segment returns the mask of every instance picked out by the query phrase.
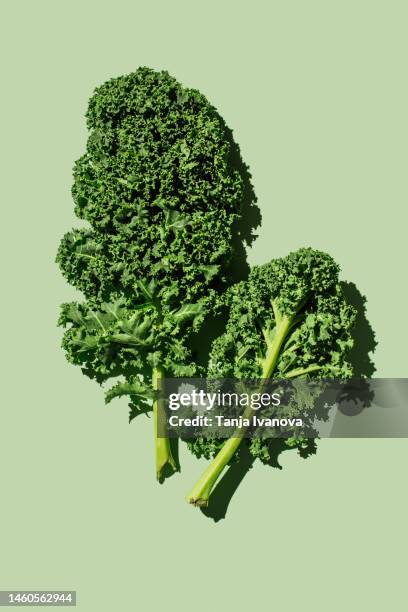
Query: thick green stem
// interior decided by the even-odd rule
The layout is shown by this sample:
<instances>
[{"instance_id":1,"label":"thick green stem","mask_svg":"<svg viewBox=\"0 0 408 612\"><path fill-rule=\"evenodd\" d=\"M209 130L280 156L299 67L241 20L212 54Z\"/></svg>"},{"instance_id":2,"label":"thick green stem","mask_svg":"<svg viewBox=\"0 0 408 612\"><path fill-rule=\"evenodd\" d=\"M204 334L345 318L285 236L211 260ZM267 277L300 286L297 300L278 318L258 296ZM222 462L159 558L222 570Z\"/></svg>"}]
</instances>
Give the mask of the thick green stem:
<instances>
[{"instance_id":1,"label":"thick green stem","mask_svg":"<svg viewBox=\"0 0 408 612\"><path fill-rule=\"evenodd\" d=\"M188 502L198 506L207 506L211 492L216 482L224 469L231 459L241 443L246 427L241 427L235 431L233 437L228 439L204 472L186 498ZM281 317L279 321L274 339L267 351L263 364L262 379L266 379L270 378L276 366L281 348L293 323L293 319L288 317ZM243 416L247 419L252 414L253 410L249 407L245 412Z\"/></svg>"},{"instance_id":2,"label":"thick green stem","mask_svg":"<svg viewBox=\"0 0 408 612\"><path fill-rule=\"evenodd\" d=\"M174 471L177 471L177 465L174 459L171 451L170 442L168 438L158 436L158 425L159 415L163 408L161 404L162 400L161 398L155 397L153 404L153 424L154 428L155 450L156 472L157 479L161 481L163 477L163 471L168 464ZM153 391L159 391L161 380L164 376L163 371L159 368L153 368L152 381Z\"/></svg>"}]
</instances>

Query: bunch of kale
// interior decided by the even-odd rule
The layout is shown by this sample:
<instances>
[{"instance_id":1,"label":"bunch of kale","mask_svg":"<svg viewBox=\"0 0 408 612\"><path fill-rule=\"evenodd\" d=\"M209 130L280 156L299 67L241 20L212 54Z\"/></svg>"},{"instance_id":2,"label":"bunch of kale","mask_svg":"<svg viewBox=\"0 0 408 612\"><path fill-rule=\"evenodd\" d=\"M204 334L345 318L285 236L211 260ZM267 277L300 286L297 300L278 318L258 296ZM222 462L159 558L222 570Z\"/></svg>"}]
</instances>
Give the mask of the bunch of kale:
<instances>
[{"instance_id":1,"label":"bunch of kale","mask_svg":"<svg viewBox=\"0 0 408 612\"><path fill-rule=\"evenodd\" d=\"M160 480L168 467L177 469L168 439L157 436L158 403L157 394L162 377L200 376L249 378L346 377L353 373L347 358L352 345L351 331L356 313L345 299L338 280L339 267L328 254L304 248L286 257L252 269L247 280L234 284L233 263L237 253L237 228L243 213L245 184L234 160L234 147L229 130L206 98L196 90L186 89L167 73L142 68L127 76L113 79L96 89L86 113L89 132L86 153L75 163L73 193L76 215L87 222L87 229L74 229L63 237L56 258L66 279L84 294L85 302L62 304L59 323L66 328L62 343L69 361L82 367L85 374L101 383L120 377L106 393L106 401L121 395L130 396L130 419L153 408L157 475ZM240 447L243 437L221 440L206 437L187 442L193 453L213 459L187 499L195 505L207 505L213 485ZM227 311L227 322L212 345L206 369L192 341L210 318L221 313ZM244 441L253 457L268 459L270 440L254 439ZM304 441L287 442L301 447Z\"/></svg>"}]
</instances>

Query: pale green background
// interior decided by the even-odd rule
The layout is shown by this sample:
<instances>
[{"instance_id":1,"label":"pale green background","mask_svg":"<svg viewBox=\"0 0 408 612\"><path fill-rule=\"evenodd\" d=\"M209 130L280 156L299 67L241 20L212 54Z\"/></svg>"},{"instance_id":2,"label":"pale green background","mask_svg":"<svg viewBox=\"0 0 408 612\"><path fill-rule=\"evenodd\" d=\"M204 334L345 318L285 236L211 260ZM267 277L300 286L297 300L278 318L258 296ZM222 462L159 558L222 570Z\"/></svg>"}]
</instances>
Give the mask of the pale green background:
<instances>
[{"instance_id":1,"label":"pale green background","mask_svg":"<svg viewBox=\"0 0 408 612\"><path fill-rule=\"evenodd\" d=\"M329 250L342 265L343 278L354 281L368 300L368 316L380 342L375 358L378 376L407 376L406 270L407 190L407 3L403 1L189 1L2 2L1 35L1 150L2 377L0 462L2 476L0 554L0 589L78 589L79 609L88 612L177 610L264 609L288 611L371 610L402 608L406 605L407 498L406 487L407 440L324 440L317 455L306 461L286 452L282 472L258 465L250 472L232 500L226 520L215 523L182 500L203 465L182 452L183 472L161 486L155 484L152 457L151 422L144 418L128 427L126 401L104 407L101 389L65 361L55 323L59 302L74 297L53 262L59 239L75 222L70 195L72 163L83 152L86 135L83 114L94 85L143 65L167 69L185 84L203 90L232 128L250 166L263 215L259 238L250 254L250 262L262 262L305 244Z\"/></svg>"}]
</instances>

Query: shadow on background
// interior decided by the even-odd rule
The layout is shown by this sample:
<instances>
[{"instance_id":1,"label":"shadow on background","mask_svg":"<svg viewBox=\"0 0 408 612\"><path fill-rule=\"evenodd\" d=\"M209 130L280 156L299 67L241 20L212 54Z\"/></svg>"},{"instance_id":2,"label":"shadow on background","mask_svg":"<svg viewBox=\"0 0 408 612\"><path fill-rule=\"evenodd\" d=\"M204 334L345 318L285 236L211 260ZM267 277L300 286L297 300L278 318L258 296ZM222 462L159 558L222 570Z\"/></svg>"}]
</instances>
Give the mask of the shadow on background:
<instances>
[{"instance_id":1,"label":"shadow on background","mask_svg":"<svg viewBox=\"0 0 408 612\"><path fill-rule=\"evenodd\" d=\"M356 321L352 335L354 341L354 345L349 355L349 359L353 367L354 377L372 377L375 371L375 367L371 357L377 345L374 332L366 315L366 306L367 298L362 295L354 283L344 281L340 283L347 301L350 304L356 309L357 313Z\"/></svg>"},{"instance_id":2,"label":"shadow on background","mask_svg":"<svg viewBox=\"0 0 408 612\"><path fill-rule=\"evenodd\" d=\"M228 141L230 145L230 162L233 169L237 170L243 182L243 195L241 213L240 218L233 228L233 239L234 255L228 270L231 284L247 278L250 270L247 260L246 248L251 246L258 236L255 231L261 224L262 218L260 209L256 203L257 199L252 183L252 177L250 173L249 168L245 163L242 158L239 145L234 140L232 130L225 124L224 120L220 117L225 129Z\"/></svg>"},{"instance_id":3,"label":"shadow on background","mask_svg":"<svg viewBox=\"0 0 408 612\"><path fill-rule=\"evenodd\" d=\"M252 467L255 461L255 457L250 452L248 446L249 440L244 440L239 450L239 459L230 466L211 494L208 507L200 509L203 514L217 522L225 518L228 510L231 499L248 472ZM279 469L283 469L279 462L279 457L283 452L297 450L299 455L304 459L316 453L316 442L312 439L308 440L305 446L301 448L293 447L289 447L283 439L278 438L270 441L268 447L270 457L267 461L263 461L264 464Z\"/></svg>"},{"instance_id":4,"label":"shadow on background","mask_svg":"<svg viewBox=\"0 0 408 612\"><path fill-rule=\"evenodd\" d=\"M250 453L247 445L243 442L239 450L239 459L232 464L225 473L213 491L210 497L208 507L200 509L203 514L216 522L225 518L229 504L234 494L247 473L251 469L255 459Z\"/></svg>"},{"instance_id":5,"label":"shadow on background","mask_svg":"<svg viewBox=\"0 0 408 612\"><path fill-rule=\"evenodd\" d=\"M372 377L375 371L375 366L372 360L372 355L377 345L374 332L366 314L366 306L367 298L361 294L356 285L352 282L341 281L341 286L348 303L356 309L356 319L352 335L354 343L349 355L349 360L353 369L354 376L348 385L344 385L336 399L339 412L349 416L356 416L372 404L375 395L370 382L364 379Z\"/></svg>"}]
</instances>

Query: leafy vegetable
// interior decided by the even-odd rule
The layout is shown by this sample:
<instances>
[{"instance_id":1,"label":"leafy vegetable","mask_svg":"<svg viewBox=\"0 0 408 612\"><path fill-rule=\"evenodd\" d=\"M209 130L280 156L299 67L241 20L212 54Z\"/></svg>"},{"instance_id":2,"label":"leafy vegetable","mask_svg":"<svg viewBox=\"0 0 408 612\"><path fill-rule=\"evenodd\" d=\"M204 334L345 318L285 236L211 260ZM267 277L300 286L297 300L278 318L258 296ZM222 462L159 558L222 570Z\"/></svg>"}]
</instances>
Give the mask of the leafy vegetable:
<instances>
[{"instance_id":1,"label":"leafy vegetable","mask_svg":"<svg viewBox=\"0 0 408 612\"><path fill-rule=\"evenodd\" d=\"M59 324L67 328L62 342L68 360L82 367L84 373L101 383L111 378L122 377L106 394L106 402L125 394L131 398L130 419L148 410L152 400L155 420L158 412L156 393L163 375L182 376L195 374L197 367L189 346L189 336L200 327L219 295L229 283L229 268L234 253L233 226L240 219L243 194L243 178L232 162L230 133L212 105L198 91L184 88L166 72L156 72L148 68L140 68L131 74L110 80L95 90L86 113L89 134L85 154L75 163L72 193L77 217L86 221L89 227L71 230L63 237L56 258L66 279L86 296L83 303L62 304ZM156 473L161 478L167 465L177 469L168 439L156 439Z\"/></svg>"},{"instance_id":2,"label":"leafy vegetable","mask_svg":"<svg viewBox=\"0 0 408 612\"><path fill-rule=\"evenodd\" d=\"M355 311L346 301L338 281L339 268L333 259L325 253L308 248L304 248L267 264L253 268L247 280L232 287L229 292L230 312L225 332L213 342L208 378L235 377L242 379L254 379L310 377L349 377L353 371L347 357L353 343L350 333L355 319ZM198 456L216 455L188 496L188 501L199 506L206 506L213 487L226 465L232 460L242 441L242 431L226 441L203 438L189 442L191 450ZM268 461L270 440L255 438L246 441L253 456ZM304 440L292 440L288 442L302 447Z\"/></svg>"}]
</instances>

